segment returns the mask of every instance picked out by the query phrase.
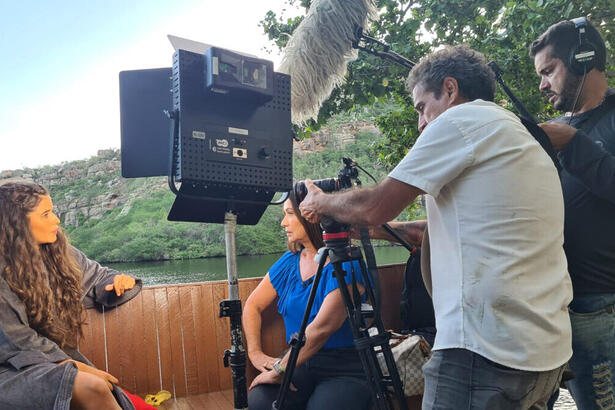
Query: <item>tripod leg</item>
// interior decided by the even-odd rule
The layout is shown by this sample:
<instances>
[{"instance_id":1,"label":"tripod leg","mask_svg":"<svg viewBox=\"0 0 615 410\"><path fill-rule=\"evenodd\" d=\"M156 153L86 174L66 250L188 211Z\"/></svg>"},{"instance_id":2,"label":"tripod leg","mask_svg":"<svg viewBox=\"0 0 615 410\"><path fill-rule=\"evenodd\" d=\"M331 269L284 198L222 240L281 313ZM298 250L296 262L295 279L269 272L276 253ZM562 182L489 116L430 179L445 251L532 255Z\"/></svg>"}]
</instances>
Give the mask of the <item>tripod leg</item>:
<instances>
[{"instance_id":1,"label":"tripod leg","mask_svg":"<svg viewBox=\"0 0 615 410\"><path fill-rule=\"evenodd\" d=\"M382 378L382 374L377 361L369 352L372 347L368 344L361 343L366 336L362 325L362 319L360 316L361 301L353 301L348 290L346 282L344 278L346 274L342 266L342 261L333 263L335 275L337 279L339 288L344 302L357 349L367 380L371 388L376 407L380 410L385 410L390 408L387 397L381 382Z\"/></svg>"},{"instance_id":2,"label":"tripod leg","mask_svg":"<svg viewBox=\"0 0 615 410\"><path fill-rule=\"evenodd\" d=\"M305 331L307 327L316 294L322 275L322 271L328 255L328 250L326 247L320 256L319 263L310 292L307 305L303 317L300 329L298 333L292 335L290 343L291 347L289 358L282 383L276 400L272 405L272 410L280 410L284 408L284 404L289 390L292 378L296 365L300 350L305 343Z\"/></svg>"},{"instance_id":3,"label":"tripod leg","mask_svg":"<svg viewBox=\"0 0 615 410\"><path fill-rule=\"evenodd\" d=\"M359 261L364 281L366 284L366 293L369 299L373 301L375 310L373 326L377 329L379 335L387 335L386 339L386 343L381 344L381 352L383 355L388 373L388 377L396 395L398 403L400 403L400 409L405 410L406 408L406 403L403 386L399 374L388 340L389 340L388 333L384 327L380 314L380 306L373 289L370 278L370 270L368 270L362 258L360 258ZM378 275L377 270L373 274Z\"/></svg>"},{"instance_id":4,"label":"tripod leg","mask_svg":"<svg viewBox=\"0 0 615 410\"><path fill-rule=\"evenodd\" d=\"M247 398L247 391L245 370L246 368L246 356L243 344L243 337L241 321L241 301L239 297L238 277L237 272L235 240L236 220L236 215L229 211L225 215L225 232L227 272L229 287L229 299L221 301L220 306L220 317L230 317L231 343L231 349L226 351L223 359L225 367L229 367L229 357L232 374L234 399L235 409L247 409L248 405Z\"/></svg>"},{"instance_id":5,"label":"tripod leg","mask_svg":"<svg viewBox=\"0 0 615 410\"><path fill-rule=\"evenodd\" d=\"M378 336L370 336L365 324L361 310L361 301L353 301L348 290L344 277L345 273L342 266L343 261L358 261L366 293L370 300L374 301L374 294L369 273L365 267L360 250L355 247L350 247L350 251L341 252L339 257L333 253L331 258L340 290L346 309L358 352L369 383L371 387L376 406L380 410L393 408L384 385L392 385L401 410L406 410L406 403L401 382L389 344L389 333L385 331L378 311L374 313L374 320L370 327L375 327L378 331ZM384 357L388 373L388 377L384 376L378 360L377 353L373 348L379 346ZM380 309L376 304L373 309Z\"/></svg>"}]
</instances>

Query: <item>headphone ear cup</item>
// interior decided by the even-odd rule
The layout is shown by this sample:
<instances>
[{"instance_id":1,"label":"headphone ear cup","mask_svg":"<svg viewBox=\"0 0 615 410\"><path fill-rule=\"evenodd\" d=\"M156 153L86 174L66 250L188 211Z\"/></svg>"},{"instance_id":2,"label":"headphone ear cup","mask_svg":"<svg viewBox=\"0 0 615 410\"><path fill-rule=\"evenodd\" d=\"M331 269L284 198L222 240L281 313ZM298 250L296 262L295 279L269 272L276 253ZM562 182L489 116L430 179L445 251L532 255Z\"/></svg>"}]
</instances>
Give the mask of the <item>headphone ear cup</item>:
<instances>
[{"instance_id":1,"label":"headphone ear cup","mask_svg":"<svg viewBox=\"0 0 615 410\"><path fill-rule=\"evenodd\" d=\"M569 70L575 75L580 76L590 72L595 66L595 57L596 49L591 42L583 42L572 49L569 57L568 66ZM594 54L588 57L582 57L592 53Z\"/></svg>"},{"instance_id":2,"label":"headphone ear cup","mask_svg":"<svg viewBox=\"0 0 615 410\"><path fill-rule=\"evenodd\" d=\"M590 72L595 66L596 47L591 42L587 40L587 34L586 32L588 25L586 17L579 17L570 21L576 28L579 40L579 43L572 49L569 57L568 66L571 72L577 76L581 76Z\"/></svg>"}]
</instances>

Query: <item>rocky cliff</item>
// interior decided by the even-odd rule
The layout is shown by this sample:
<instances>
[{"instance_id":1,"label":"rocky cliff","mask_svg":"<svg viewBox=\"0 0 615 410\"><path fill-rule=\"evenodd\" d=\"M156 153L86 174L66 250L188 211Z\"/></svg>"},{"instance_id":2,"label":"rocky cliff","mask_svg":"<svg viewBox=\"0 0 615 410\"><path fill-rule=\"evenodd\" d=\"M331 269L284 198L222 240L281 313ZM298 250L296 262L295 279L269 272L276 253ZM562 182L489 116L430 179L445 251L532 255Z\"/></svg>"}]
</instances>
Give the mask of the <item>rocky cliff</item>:
<instances>
[{"instance_id":1,"label":"rocky cliff","mask_svg":"<svg viewBox=\"0 0 615 410\"><path fill-rule=\"evenodd\" d=\"M128 212L133 199L146 197L154 191L162 189L167 186L164 178L146 178L135 185L134 180L128 180L121 177L120 150L109 150L100 150L96 156L86 160L69 162L58 165L32 169L7 170L0 172L0 180L16 177L34 180L50 189L56 210L65 227L76 227L88 220L94 220L102 218L103 214L118 207L123 207L123 212Z\"/></svg>"}]
</instances>

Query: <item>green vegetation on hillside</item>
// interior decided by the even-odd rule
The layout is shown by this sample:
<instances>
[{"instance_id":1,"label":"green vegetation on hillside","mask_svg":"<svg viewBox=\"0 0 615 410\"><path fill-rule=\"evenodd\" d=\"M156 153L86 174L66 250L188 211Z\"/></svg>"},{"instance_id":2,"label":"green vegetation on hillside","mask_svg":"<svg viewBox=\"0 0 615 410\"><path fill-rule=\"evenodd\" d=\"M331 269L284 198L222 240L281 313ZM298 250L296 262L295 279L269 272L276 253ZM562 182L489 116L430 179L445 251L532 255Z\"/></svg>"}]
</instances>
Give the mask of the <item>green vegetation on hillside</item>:
<instances>
[{"instance_id":1,"label":"green vegetation on hillside","mask_svg":"<svg viewBox=\"0 0 615 410\"><path fill-rule=\"evenodd\" d=\"M100 219L81 219L78 227L68 226L66 230L73 244L84 251L91 258L105 262L174 259L184 259L225 255L224 225L177 222L170 222L165 220L175 196L167 189L159 188L141 198L132 200L128 212L121 206L104 213ZM356 141L341 148L337 146L340 141L335 141L321 152L307 153L294 159L294 173L295 179L336 177L342 166L341 157L351 157L380 181L388 171L375 160L374 147L382 142L382 137L372 133L359 131L356 135ZM280 224L282 215L281 206L270 206L256 226L238 226L236 239L237 251L241 256L279 252L285 250L285 236ZM107 179L101 185L89 179L77 181L77 185L65 184L52 189L52 195L64 196L72 192L97 190L93 195L98 195L100 186L107 184ZM348 121L367 116L364 112L335 117L330 129L332 135ZM126 180L124 190L138 191L153 183L147 179ZM360 178L364 185L372 184L367 176L360 171ZM414 216L404 213L401 217L406 219ZM409 212L417 212L413 207Z\"/></svg>"}]
</instances>

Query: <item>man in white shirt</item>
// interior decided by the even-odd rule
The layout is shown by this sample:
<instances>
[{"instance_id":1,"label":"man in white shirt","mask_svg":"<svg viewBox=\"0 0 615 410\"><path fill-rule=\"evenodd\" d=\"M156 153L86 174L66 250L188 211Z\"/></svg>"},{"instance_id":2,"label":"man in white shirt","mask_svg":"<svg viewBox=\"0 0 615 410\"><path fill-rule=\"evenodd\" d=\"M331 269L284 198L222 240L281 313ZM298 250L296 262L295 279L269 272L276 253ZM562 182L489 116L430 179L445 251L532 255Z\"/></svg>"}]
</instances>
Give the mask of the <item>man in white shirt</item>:
<instances>
[{"instance_id":1,"label":"man in white shirt","mask_svg":"<svg viewBox=\"0 0 615 410\"><path fill-rule=\"evenodd\" d=\"M363 225L379 225L394 218L420 194L426 194L428 225L431 241L432 286L437 332L432 357L423 369L426 381L423 409L543 409L558 385L564 365L571 355L571 331L567 308L572 292L563 248L563 200L557 172L551 160L513 114L493 103L495 81L483 55L465 46L445 48L425 57L410 73L407 84L418 112L420 137L406 156L384 181L373 187L326 195L307 180L308 195L300 206L303 216L313 222L325 215L341 222Z\"/></svg>"}]
</instances>

